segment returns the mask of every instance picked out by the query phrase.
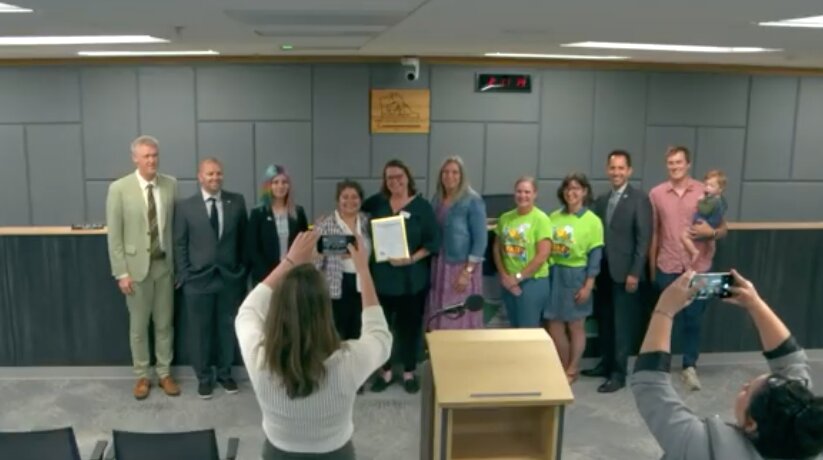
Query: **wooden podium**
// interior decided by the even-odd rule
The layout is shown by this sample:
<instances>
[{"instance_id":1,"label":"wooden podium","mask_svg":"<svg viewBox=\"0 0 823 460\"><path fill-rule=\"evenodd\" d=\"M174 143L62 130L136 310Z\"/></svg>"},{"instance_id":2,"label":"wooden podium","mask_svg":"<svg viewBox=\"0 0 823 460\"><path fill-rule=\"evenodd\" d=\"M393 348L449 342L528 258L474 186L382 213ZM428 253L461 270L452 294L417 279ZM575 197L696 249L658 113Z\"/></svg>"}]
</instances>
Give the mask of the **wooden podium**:
<instances>
[{"instance_id":1,"label":"wooden podium","mask_svg":"<svg viewBox=\"0 0 823 460\"><path fill-rule=\"evenodd\" d=\"M532 460L555 460L561 458L564 407L574 399L552 341L544 329L488 329L477 330L434 331L426 335L430 359L422 365L421 460L458 460L481 459Z\"/></svg>"}]
</instances>

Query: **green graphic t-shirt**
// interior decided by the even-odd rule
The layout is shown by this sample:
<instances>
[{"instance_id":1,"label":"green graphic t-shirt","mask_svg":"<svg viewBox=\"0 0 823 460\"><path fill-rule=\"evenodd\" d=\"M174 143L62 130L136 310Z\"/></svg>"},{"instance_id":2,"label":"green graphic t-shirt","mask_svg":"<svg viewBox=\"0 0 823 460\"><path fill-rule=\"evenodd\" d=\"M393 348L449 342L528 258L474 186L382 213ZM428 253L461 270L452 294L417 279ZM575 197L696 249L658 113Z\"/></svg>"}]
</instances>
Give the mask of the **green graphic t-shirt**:
<instances>
[{"instance_id":1,"label":"green graphic t-shirt","mask_svg":"<svg viewBox=\"0 0 823 460\"><path fill-rule=\"evenodd\" d=\"M512 274L522 271L535 256L537 251L537 243L542 240L551 238L551 222L548 216L535 206L528 214L520 215L516 209L507 212L500 216L497 225L496 232L499 243L502 248L502 261L507 271ZM548 276L548 263L544 263L534 274L533 278L543 278Z\"/></svg>"},{"instance_id":2,"label":"green graphic t-shirt","mask_svg":"<svg viewBox=\"0 0 823 460\"><path fill-rule=\"evenodd\" d=\"M604 245L604 233L601 220L591 211L585 208L581 212L570 214L561 209L555 211L550 214L550 218L552 225L552 247L550 261L554 264L571 267L587 267L588 253L593 249Z\"/></svg>"}]
</instances>

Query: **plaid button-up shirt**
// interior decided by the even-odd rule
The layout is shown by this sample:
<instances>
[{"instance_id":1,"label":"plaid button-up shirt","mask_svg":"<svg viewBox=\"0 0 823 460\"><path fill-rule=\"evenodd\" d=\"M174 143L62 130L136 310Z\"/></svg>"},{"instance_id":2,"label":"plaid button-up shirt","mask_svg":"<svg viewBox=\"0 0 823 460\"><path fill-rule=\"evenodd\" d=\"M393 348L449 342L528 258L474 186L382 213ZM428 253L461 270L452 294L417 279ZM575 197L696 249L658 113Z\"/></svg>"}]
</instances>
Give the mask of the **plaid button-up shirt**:
<instances>
[{"instance_id":1,"label":"plaid button-up shirt","mask_svg":"<svg viewBox=\"0 0 823 460\"><path fill-rule=\"evenodd\" d=\"M340 255L321 255L317 259L315 263L316 267L325 274L326 279L329 289L331 299L339 299L342 294L343 260ZM317 224L316 228L321 235L347 235L352 233L341 227L336 218L336 212L334 212L324 218ZM366 251L371 251L371 246L368 229L368 216L363 213L359 213L360 230L359 228L360 235L363 239Z\"/></svg>"}]
</instances>

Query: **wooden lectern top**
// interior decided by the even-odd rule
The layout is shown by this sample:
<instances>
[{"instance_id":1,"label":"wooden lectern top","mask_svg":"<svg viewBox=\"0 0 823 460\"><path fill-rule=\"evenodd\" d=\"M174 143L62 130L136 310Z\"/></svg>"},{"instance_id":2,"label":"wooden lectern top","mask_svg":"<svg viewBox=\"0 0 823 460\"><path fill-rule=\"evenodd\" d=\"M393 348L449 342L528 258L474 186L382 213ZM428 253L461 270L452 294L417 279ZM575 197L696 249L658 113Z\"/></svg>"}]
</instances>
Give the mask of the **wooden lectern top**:
<instances>
[{"instance_id":1,"label":"wooden lectern top","mask_svg":"<svg viewBox=\"0 0 823 460\"><path fill-rule=\"evenodd\" d=\"M482 330L450 330L434 331L426 335L429 350L438 404L444 407L467 407L570 404L574 398L552 340L544 329L486 329Z\"/></svg>"}]
</instances>

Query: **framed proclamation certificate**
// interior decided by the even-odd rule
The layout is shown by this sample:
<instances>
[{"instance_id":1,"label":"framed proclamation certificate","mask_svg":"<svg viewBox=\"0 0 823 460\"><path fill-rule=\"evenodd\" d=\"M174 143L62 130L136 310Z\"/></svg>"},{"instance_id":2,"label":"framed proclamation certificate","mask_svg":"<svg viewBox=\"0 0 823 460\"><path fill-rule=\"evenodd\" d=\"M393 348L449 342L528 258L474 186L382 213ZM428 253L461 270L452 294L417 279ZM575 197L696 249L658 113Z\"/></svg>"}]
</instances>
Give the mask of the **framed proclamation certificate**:
<instances>
[{"instance_id":1,"label":"framed proclamation certificate","mask_svg":"<svg viewBox=\"0 0 823 460\"><path fill-rule=\"evenodd\" d=\"M376 219L371 220L374 253L376 262L383 262L387 261L391 258L409 258L409 251L406 238L405 219L402 215Z\"/></svg>"}]
</instances>

